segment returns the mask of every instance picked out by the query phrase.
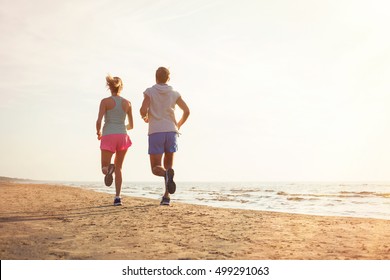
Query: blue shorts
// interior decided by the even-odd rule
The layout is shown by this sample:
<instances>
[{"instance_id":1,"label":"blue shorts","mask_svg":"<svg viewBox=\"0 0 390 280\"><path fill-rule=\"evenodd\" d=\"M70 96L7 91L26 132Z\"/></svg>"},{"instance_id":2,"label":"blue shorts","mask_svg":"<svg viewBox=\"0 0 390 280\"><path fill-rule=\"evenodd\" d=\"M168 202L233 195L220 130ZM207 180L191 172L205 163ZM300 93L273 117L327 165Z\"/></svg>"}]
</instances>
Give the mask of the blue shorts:
<instances>
[{"instance_id":1,"label":"blue shorts","mask_svg":"<svg viewBox=\"0 0 390 280\"><path fill-rule=\"evenodd\" d=\"M149 135L149 148L148 153L151 154L157 154L172 153L177 152L178 149L177 132L162 132L160 133L154 133Z\"/></svg>"}]
</instances>

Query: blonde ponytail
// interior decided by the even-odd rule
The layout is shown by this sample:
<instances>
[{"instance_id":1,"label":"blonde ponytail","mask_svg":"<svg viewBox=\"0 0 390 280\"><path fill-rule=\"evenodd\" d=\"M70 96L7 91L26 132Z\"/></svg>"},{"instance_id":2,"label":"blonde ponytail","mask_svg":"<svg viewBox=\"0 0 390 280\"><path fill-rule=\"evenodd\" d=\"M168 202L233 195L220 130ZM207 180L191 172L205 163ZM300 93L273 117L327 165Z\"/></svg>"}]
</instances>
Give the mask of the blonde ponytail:
<instances>
[{"instance_id":1,"label":"blonde ponytail","mask_svg":"<svg viewBox=\"0 0 390 280\"><path fill-rule=\"evenodd\" d=\"M123 89L123 85L122 80L118 77L112 77L109 73L106 77L106 84L110 90L112 94L116 95Z\"/></svg>"}]
</instances>

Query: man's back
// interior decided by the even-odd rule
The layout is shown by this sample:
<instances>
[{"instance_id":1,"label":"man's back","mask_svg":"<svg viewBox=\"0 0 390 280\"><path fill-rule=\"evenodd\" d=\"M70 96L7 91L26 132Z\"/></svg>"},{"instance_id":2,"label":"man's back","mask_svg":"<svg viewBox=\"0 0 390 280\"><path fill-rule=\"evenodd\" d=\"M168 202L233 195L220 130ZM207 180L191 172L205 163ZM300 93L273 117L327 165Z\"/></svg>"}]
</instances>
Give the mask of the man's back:
<instances>
[{"instance_id":1,"label":"man's back","mask_svg":"<svg viewBox=\"0 0 390 280\"><path fill-rule=\"evenodd\" d=\"M145 90L144 94L150 98L150 104L148 113L149 125L149 134L157 133L162 132L177 132L178 130L177 124L175 118L175 108L177 101L180 97L180 94L172 89L172 87L166 84L155 84L154 86Z\"/></svg>"}]
</instances>

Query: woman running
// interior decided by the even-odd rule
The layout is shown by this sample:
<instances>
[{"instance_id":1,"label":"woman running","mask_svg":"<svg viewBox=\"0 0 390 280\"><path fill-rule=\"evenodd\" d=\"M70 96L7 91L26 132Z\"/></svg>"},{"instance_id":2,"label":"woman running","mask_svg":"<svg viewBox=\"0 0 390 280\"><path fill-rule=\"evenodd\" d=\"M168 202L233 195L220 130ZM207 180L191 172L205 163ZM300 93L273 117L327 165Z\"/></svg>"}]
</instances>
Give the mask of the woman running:
<instances>
[{"instance_id":1,"label":"woman running","mask_svg":"<svg viewBox=\"0 0 390 280\"><path fill-rule=\"evenodd\" d=\"M133 129L133 120L131 103L120 95L123 88L122 80L118 77L113 77L109 75L106 78L107 86L110 90L111 96L101 100L98 117L96 123L96 127L98 138L101 141L100 145L101 153L101 162L102 172L105 176L105 186L111 186L113 181L113 173L115 176L116 195L114 201L114 206L122 205L122 203L120 195L122 183L122 167L125 156L128 149L132 143L127 133L126 129L129 130ZM103 130L101 133L101 124L104 115L104 123ZM111 163L112 155L115 154L114 164ZM128 122L127 127L125 124L126 114L128 118Z\"/></svg>"}]
</instances>

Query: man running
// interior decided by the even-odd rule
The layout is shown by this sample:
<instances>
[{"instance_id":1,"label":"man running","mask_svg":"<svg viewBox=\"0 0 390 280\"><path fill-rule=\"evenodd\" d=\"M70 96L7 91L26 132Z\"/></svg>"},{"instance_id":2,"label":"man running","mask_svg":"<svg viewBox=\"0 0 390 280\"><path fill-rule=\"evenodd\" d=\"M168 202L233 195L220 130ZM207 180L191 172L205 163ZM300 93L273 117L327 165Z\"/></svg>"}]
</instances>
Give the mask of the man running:
<instances>
[{"instance_id":1,"label":"man running","mask_svg":"<svg viewBox=\"0 0 390 280\"><path fill-rule=\"evenodd\" d=\"M176 185L173 179L174 175L173 164L174 154L178 149L178 133L181 127L186 121L190 114L190 110L182 98L180 94L167 84L170 79L170 73L168 69L164 67L159 67L156 72L156 84L144 91L144 99L140 111L141 116L149 126L148 134L149 140L149 148L148 152L150 156L151 169L153 174L165 178L165 192L162 198L160 205L170 205L170 195L176 191ZM177 123L174 112L177 104L183 112L181 119Z\"/></svg>"}]
</instances>

